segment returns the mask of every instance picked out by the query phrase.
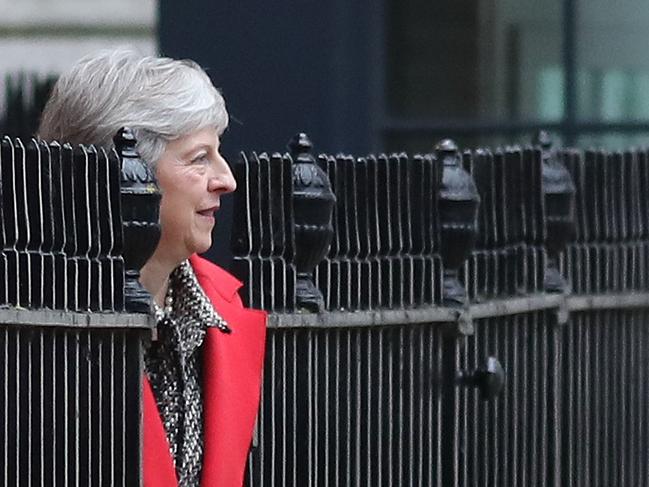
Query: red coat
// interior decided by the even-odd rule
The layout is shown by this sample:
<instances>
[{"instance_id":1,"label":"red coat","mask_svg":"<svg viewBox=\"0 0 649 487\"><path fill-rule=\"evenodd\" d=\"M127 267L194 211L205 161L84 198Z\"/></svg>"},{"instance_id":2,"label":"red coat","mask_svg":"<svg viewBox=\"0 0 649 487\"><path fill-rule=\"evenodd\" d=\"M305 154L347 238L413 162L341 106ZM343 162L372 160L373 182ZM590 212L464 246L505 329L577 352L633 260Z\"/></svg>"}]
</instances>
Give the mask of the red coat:
<instances>
[{"instance_id":1,"label":"red coat","mask_svg":"<svg viewBox=\"0 0 649 487\"><path fill-rule=\"evenodd\" d=\"M225 334L214 328L209 328L205 337L203 353L204 448L201 487L241 487L260 397L261 379L265 346L266 312L243 308L238 292L241 283L221 268L197 256L191 256L190 261L200 284L218 312L226 321L232 330L231 334ZM143 383L143 469L144 487L164 487L177 486L176 474L165 431L149 381L145 376Z\"/></svg>"}]
</instances>

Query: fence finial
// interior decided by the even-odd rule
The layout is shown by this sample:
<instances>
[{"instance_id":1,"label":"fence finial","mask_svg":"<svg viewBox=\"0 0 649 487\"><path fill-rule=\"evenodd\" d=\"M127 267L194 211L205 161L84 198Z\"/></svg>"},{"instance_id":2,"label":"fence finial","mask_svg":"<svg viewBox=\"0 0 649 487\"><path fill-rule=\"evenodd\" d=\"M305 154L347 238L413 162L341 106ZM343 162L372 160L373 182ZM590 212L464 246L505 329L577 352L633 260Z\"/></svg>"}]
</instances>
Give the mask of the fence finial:
<instances>
[{"instance_id":1,"label":"fence finial","mask_svg":"<svg viewBox=\"0 0 649 487\"><path fill-rule=\"evenodd\" d=\"M294 260L297 272L296 287L296 306L316 312L322 310L324 306L322 293L313 284L313 269L327 255L333 234L333 229L331 221L334 203L336 199L332 191L330 182L325 172L318 167L312 154L312 144L306 133L299 133L287 144L293 160L293 197L295 252Z\"/></svg>"},{"instance_id":2,"label":"fence finial","mask_svg":"<svg viewBox=\"0 0 649 487\"><path fill-rule=\"evenodd\" d=\"M552 148L552 141L548 133L541 130L536 136L534 141L542 151L542 184L544 208L545 244L548 254L548 263L544 272L544 288L546 292L559 293L569 292L569 285L559 271L559 258L567 243L574 239L575 231L575 188L570 174L566 168L559 159L556 152Z\"/></svg>"},{"instance_id":3,"label":"fence finial","mask_svg":"<svg viewBox=\"0 0 649 487\"><path fill-rule=\"evenodd\" d=\"M119 130L113 140L121 162L121 209L123 225L124 245L123 256L125 264L125 307L127 312L149 313L151 304L151 295L139 284L140 270L153 253L160 239L159 206L161 196L154 177L146 164L139 156L136 150L136 140L132 131L126 127Z\"/></svg>"},{"instance_id":4,"label":"fence finial","mask_svg":"<svg viewBox=\"0 0 649 487\"><path fill-rule=\"evenodd\" d=\"M437 160L442 165L441 184L439 191L441 257L444 267L443 294L443 303L448 306L463 306L466 302L466 292L458 277L459 269L474 247L478 231L477 220L478 208L480 200L475 183L471 175L463 169L457 145L451 139L445 139L438 143L435 148Z\"/></svg>"}]
</instances>

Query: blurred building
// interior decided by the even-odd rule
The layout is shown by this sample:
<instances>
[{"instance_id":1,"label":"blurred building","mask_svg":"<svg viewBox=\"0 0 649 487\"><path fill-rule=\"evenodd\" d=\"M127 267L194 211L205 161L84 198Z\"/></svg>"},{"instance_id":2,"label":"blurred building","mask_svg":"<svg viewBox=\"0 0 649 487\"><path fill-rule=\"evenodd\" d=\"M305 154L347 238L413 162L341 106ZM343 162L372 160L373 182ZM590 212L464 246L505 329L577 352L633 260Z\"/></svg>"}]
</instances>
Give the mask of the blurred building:
<instances>
[{"instance_id":1,"label":"blurred building","mask_svg":"<svg viewBox=\"0 0 649 487\"><path fill-rule=\"evenodd\" d=\"M294 131L307 130L321 149L361 152L379 149L429 150L439 137L453 136L463 145L506 143L528 139L540 127L552 129L566 143L585 145L600 144L617 147L649 141L649 57L648 48L649 5L641 0L435 0L401 0L268 2L261 0L234 3L203 0L176 1L160 0L160 49L171 55L192 56L211 68L216 83L223 87L235 121L228 136L234 147L279 150Z\"/></svg>"},{"instance_id":2,"label":"blurred building","mask_svg":"<svg viewBox=\"0 0 649 487\"><path fill-rule=\"evenodd\" d=\"M159 43L164 54L196 58L207 68L226 96L234 119L225 146L233 151L243 147L281 149L292 132L305 129L323 150L366 151L380 149L428 150L438 137L453 136L463 145L517 141L541 127L550 128L570 144L619 146L643 142L649 131L649 60L646 31L649 24L649 7L641 0L621 0L613 4L600 0L374 0L358 3L340 0L271 3L262 1L232 2L151 0L102 2L98 0L0 0L0 113L3 107L6 76L21 72L45 75L62 71L83 54L101 48L127 45L148 53L156 52Z\"/></svg>"},{"instance_id":3,"label":"blurred building","mask_svg":"<svg viewBox=\"0 0 649 487\"><path fill-rule=\"evenodd\" d=\"M384 139L389 147L426 147L428 135L454 132L469 143L515 141L544 125L563 137L565 143L581 145L599 144L618 147L649 141L649 60L646 30L649 25L649 5L639 0L624 0L612 3L599 0L469 0L434 2L392 0L387 17L386 116Z\"/></svg>"},{"instance_id":4,"label":"blurred building","mask_svg":"<svg viewBox=\"0 0 649 487\"><path fill-rule=\"evenodd\" d=\"M119 0L108 2L97 0L0 0L0 114L4 108L7 76L17 76L20 72L29 75L36 74L42 76L55 75L67 69L79 58L90 51L118 46L130 46L143 52L154 53L157 48L156 28L157 16L157 0Z\"/></svg>"},{"instance_id":5,"label":"blurred building","mask_svg":"<svg viewBox=\"0 0 649 487\"><path fill-rule=\"evenodd\" d=\"M463 147L526 142L540 128L550 129L562 144L619 148L649 142L649 6L642 0L472 0L398 0L269 2L264 0L236 2L154 0L102 2L98 0L0 0L0 115L3 107L6 75L22 72L44 75L64 70L83 54L100 48L129 45L143 52L193 58L203 65L224 93L232 119L221 148L228 159L235 159L239 150L282 151L290 137L299 131L308 131L317 151L363 153L382 150L429 151L440 138L453 137ZM220 216L215 248L227 249L228 199ZM227 261L227 250L223 256L211 255L222 263Z\"/></svg>"}]
</instances>

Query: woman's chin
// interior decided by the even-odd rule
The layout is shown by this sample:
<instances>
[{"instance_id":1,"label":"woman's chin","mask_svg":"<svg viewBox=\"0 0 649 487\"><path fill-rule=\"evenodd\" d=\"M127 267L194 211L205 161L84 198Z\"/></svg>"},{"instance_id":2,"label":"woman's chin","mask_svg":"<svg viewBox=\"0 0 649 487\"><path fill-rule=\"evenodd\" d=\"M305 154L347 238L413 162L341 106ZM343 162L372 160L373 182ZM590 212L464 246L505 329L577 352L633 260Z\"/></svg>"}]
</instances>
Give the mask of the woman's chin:
<instances>
[{"instance_id":1,"label":"woman's chin","mask_svg":"<svg viewBox=\"0 0 649 487\"><path fill-rule=\"evenodd\" d=\"M193 253L196 253L201 254L208 251L211 247L212 243L211 237L206 239L202 239L199 241L195 242Z\"/></svg>"}]
</instances>

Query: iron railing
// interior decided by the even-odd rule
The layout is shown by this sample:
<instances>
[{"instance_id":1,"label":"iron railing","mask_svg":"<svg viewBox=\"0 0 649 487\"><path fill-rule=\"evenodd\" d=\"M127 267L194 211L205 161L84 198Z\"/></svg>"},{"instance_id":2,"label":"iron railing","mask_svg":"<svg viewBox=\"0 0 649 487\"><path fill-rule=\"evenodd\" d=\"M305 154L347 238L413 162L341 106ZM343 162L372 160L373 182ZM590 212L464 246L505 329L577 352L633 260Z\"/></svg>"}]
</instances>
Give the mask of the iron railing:
<instances>
[{"instance_id":1,"label":"iron railing","mask_svg":"<svg viewBox=\"0 0 649 487\"><path fill-rule=\"evenodd\" d=\"M137 267L148 258L147 248L156 244L155 232L146 236L147 245L138 244L133 235L151 227L147 201L159 194L151 189L147 171L133 171L134 165L144 168L129 151L134 142L128 129L115 138L120 154L87 147L4 137L0 142L0 416L0 486L47 485L139 485L141 481L141 392L143 343L152 333L148 314L143 314L137 287ZM157 224L157 208L153 220Z\"/></svg>"},{"instance_id":2,"label":"iron railing","mask_svg":"<svg viewBox=\"0 0 649 487\"><path fill-rule=\"evenodd\" d=\"M244 300L271 311L262 401L255 440L248 467L247 485L526 486L649 485L649 470L642 458L649 445L646 407L649 391L646 385L649 279L649 150L634 149L621 153L553 149L544 135L533 146L459 152L447 141L427 155L309 156L310 144L291 144L291 154L248 153L234 166L240 189L235 205L235 271L245 281ZM293 218L306 228L312 209L299 210L291 192L307 193L312 180L318 181L312 195L326 215L327 182L334 198L331 247L315 259L313 281L323 296L318 306L301 296L294 256L305 251L293 236ZM298 177L292 162L309 160L328 176ZM313 240L330 238L320 219L312 224Z\"/></svg>"},{"instance_id":3,"label":"iron railing","mask_svg":"<svg viewBox=\"0 0 649 487\"><path fill-rule=\"evenodd\" d=\"M649 400L646 382L649 255L649 151L636 149L620 153L552 149L543 136L534 147L462 152L447 140L429 154L353 157L344 155L311 157L311 142L302 134L291 142L291 154L247 154L234 166L240 189L236 197L233 239L236 272L245 282L244 301L271 311L262 402L246 480L248 485L435 485L572 486L649 484L649 469L642 460L649 443L645 406ZM0 334L0 412L4 420L0 429L0 477L5 485L42 484L134 485L140 481L140 383L142 372L142 343L150 327L147 316L129 312L148 310L146 297L137 286L137 270L156 243L157 195L152 189L150 175L138 161L131 133L123 131L117 141L120 156L88 148L4 139L0 152L1 225Z\"/></svg>"}]
</instances>

